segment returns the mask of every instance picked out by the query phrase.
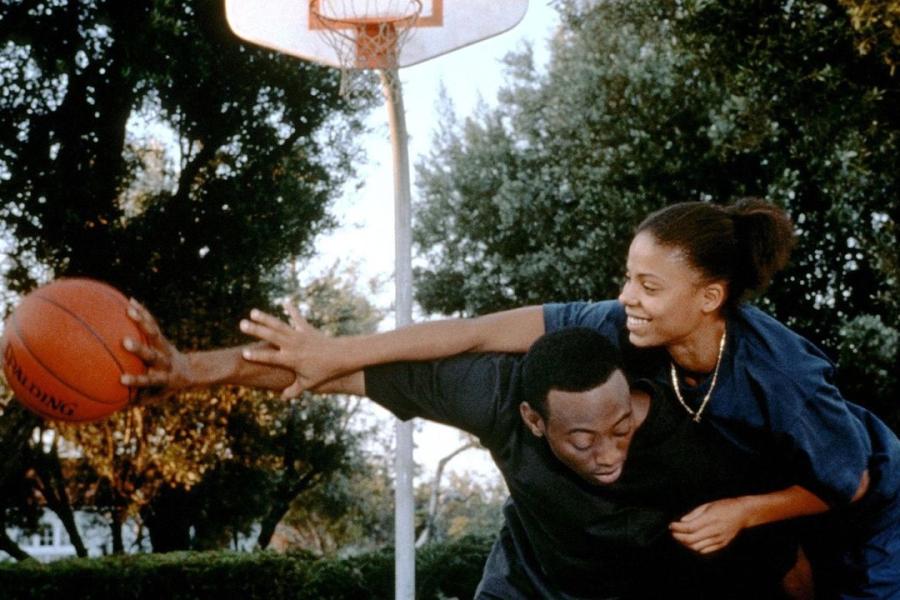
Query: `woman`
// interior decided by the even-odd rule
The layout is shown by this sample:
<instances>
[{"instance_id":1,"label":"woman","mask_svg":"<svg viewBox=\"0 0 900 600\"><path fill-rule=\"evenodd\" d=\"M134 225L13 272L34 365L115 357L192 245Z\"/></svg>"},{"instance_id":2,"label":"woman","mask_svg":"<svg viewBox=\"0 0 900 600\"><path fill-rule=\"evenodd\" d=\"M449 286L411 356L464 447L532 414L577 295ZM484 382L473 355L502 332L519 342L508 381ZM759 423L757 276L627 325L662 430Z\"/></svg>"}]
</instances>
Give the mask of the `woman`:
<instances>
[{"instance_id":1,"label":"woman","mask_svg":"<svg viewBox=\"0 0 900 600\"><path fill-rule=\"evenodd\" d=\"M328 338L313 330L292 310L293 328L257 310L240 327L275 347L247 348L243 354L246 359L295 370L298 379L284 392L287 396L371 364L402 360L431 359L467 351L525 351L543 332L576 325L593 327L618 343L632 376L650 377L671 386L682 407L697 421L708 421L737 446L751 452L777 452L795 485L775 494L760 506L736 497L700 506L671 527L676 540L699 552L712 552L728 544L741 529L769 522L831 510L827 537L814 548L825 566L819 573L835 577L818 585L843 597L900 598L900 441L884 424L864 409L845 401L833 384L833 367L820 350L785 326L742 301L749 293L763 291L773 275L786 264L793 242L792 225L782 210L760 200L746 199L726 208L702 202L679 203L652 214L639 225L628 253L625 284L617 301L558 304L523 308L469 320L438 321L371 336Z\"/></svg>"}]
</instances>

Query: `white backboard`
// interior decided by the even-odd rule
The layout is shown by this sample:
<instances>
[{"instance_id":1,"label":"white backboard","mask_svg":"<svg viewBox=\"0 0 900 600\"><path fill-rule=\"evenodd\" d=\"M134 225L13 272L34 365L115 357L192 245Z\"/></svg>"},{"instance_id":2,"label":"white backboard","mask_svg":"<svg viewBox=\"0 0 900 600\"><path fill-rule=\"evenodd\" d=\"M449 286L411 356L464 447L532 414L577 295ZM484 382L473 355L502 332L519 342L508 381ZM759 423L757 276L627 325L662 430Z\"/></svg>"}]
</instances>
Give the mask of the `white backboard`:
<instances>
[{"instance_id":1,"label":"white backboard","mask_svg":"<svg viewBox=\"0 0 900 600\"><path fill-rule=\"evenodd\" d=\"M373 16L381 16L386 11L403 11L413 4L408 0L322 0L321 7L317 3L321 0L225 0L226 14L229 25L238 36L248 41L308 60L336 67L345 66L330 42L323 25L315 15L318 9L324 15L329 1L335 8L331 12L339 17L360 10L366 10ZM397 67L410 66L504 32L515 26L524 16L528 6L528 0L422 0L419 14L411 30L399 49Z\"/></svg>"}]
</instances>

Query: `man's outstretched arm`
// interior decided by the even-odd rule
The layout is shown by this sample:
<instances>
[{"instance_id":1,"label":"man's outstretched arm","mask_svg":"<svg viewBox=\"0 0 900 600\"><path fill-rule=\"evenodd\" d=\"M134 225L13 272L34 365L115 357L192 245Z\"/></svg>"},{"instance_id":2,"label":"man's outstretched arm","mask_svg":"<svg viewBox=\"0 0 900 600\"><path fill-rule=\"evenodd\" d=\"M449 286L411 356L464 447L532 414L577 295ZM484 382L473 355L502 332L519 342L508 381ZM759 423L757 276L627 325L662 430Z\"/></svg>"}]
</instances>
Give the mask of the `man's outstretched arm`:
<instances>
[{"instance_id":1,"label":"man's outstretched arm","mask_svg":"<svg viewBox=\"0 0 900 600\"><path fill-rule=\"evenodd\" d=\"M390 354L381 355L374 361L361 360L355 368L345 371L330 371L327 379L317 379L313 386L310 380L301 381L294 371L279 364L279 360L258 362L245 359L288 355L292 339L292 331L312 328L304 322L295 308L289 311L293 327L269 315L254 323L241 322L246 333L276 340L201 352L182 352L164 336L151 313L133 298L127 311L129 316L144 333L143 340L124 338L123 346L140 358L146 367L146 373L122 375L123 385L142 388L156 388L166 392L228 384L282 391L286 397L296 396L305 390L321 393L365 393L362 368L374 362L385 362ZM430 350L435 357L481 348L478 343L463 340L470 334L459 333L459 328L469 331L483 330L475 322L490 324L485 330L492 330L508 319L515 321L523 319L531 325L524 328L504 325L498 329L518 332L510 348L526 347L540 334L543 324L539 306L476 319L434 322L433 327L414 327L383 339L399 339L401 347L427 330L425 337L433 342L419 342L426 345L437 344L438 350ZM314 344L307 348L313 357L328 349ZM317 331L312 338L340 341L346 338L328 338ZM361 337L353 343L366 347L370 345ZM352 390L339 390L336 386L351 386ZM387 362L395 362L403 358L395 358Z\"/></svg>"},{"instance_id":2,"label":"man's outstretched arm","mask_svg":"<svg viewBox=\"0 0 900 600\"><path fill-rule=\"evenodd\" d=\"M343 394L359 396L366 396L365 381L365 376L363 371L357 371L357 372L323 383L314 390L315 393L326 394Z\"/></svg>"},{"instance_id":3,"label":"man's outstretched arm","mask_svg":"<svg viewBox=\"0 0 900 600\"><path fill-rule=\"evenodd\" d=\"M142 388L156 388L164 393L175 392L183 389L208 387L216 385L228 384L282 391L294 382L295 376L292 371L276 366L249 362L243 359L242 352L261 343L200 352L183 353L164 336L152 315L135 300L131 300L127 313L143 333L143 339L125 338L122 342L125 349L139 357L144 364L146 372L139 374L127 374L120 377L123 385Z\"/></svg>"},{"instance_id":4,"label":"man's outstretched arm","mask_svg":"<svg viewBox=\"0 0 900 600\"><path fill-rule=\"evenodd\" d=\"M503 355L473 355L469 354L436 362L395 363L373 367L330 379L311 390L317 393L342 393L369 397L396 413L400 418L420 417L454 426L484 438L497 433L494 426L500 405L513 390L511 380L516 369L514 358ZM128 349L142 359L148 369L145 374L122 376L122 382L127 386L160 388L163 393L221 384L231 384L275 390L282 390L294 381L294 372L279 367L247 361L240 357L249 346L234 347L204 352L183 353L165 338L151 314L134 300L129 308L129 314L142 330L146 340L127 339L123 342Z\"/></svg>"}]
</instances>

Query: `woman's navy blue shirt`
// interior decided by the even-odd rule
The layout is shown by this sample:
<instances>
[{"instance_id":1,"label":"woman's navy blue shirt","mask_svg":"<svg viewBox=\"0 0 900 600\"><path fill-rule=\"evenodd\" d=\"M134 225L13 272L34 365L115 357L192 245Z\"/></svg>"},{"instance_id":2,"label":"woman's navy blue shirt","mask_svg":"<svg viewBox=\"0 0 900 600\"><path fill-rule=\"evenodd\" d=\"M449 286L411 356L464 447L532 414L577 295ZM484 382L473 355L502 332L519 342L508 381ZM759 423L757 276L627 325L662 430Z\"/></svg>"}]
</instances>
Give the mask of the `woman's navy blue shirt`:
<instances>
[{"instance_id":1,"label":"woman's navy blue shirt","mask_svg":"<svg viewBox=\"0 0 900 600\"><path fill-rule=\"evenodd\" d=\"M746 450L775 450L783 457L794 482L808 489L834 507L848 505L857 490L864 470L868 468L871 479L866 506L896 505L900 486L900 443L894 433L869 411L844 399L834 383L834 367L822 351L809 341L752 305L743 304L727 318L727 341L713 394L703 414L703 420L709 422L736 446ZM670 356L663 348L643 349L634 347L628 340L623 306L615 300L597 302L576 302L543 306L546 332L573 326L592 327L617 344L623 356L629 378L646 377L669 387ZM881 510L870 511L868 525L880 529L897 516ZM686 393L686 399L695 411L708 389L709 381Z\"/></svg>"}]
</instances>

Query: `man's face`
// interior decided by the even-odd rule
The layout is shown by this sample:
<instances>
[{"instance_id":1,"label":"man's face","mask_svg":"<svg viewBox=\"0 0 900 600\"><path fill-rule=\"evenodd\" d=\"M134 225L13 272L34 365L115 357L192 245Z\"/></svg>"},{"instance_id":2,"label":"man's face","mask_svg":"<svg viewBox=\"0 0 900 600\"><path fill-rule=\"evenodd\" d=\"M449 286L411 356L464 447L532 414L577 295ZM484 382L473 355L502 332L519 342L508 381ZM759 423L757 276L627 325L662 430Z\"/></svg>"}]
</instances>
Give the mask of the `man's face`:
<instances>
[{"instance_id":1,"label":"man's face","mask_svg":"<svg viewBox=\"0 0 900 600\"><path fill-rule=\"evenodd\" d=\"M566 392L552 389L547 398L548 419L544 419L529 407L527 403L522 403L522 415L532 432L539 437L545 437L553 454L564 464L585 480L594 485L604 485L613 483L620 477L635 428L635 418L628 384L621 371L615 371L606 383L585 392Z\"/></svg>"}]
</instances>

